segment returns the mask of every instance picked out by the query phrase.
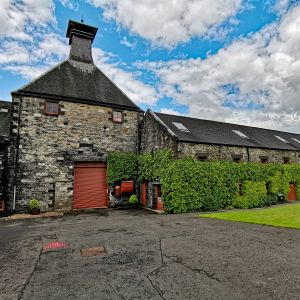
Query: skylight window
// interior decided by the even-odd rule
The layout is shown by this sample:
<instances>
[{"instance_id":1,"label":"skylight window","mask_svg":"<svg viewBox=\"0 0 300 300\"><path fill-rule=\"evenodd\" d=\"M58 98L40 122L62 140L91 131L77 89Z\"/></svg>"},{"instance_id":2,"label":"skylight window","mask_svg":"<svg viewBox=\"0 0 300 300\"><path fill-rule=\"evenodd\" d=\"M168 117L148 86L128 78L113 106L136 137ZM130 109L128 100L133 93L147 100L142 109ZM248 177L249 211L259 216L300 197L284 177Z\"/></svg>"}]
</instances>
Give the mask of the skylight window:
<instances>
[{"instance_id":1,"label":"skylight window","mask_svg":"<svg viewBox=\"0 0 300 300\"><path fill-rule=\"evenodd\" d=\"M288 141L283 138L279 136L275 135L276 138L285 143L288 143Z\"/></svg>"},{"instance_id":2,"label":"skylight window","mask_svg":"<svg viewBox=\"0 0 300 300\"><path fill-rule=\"evenodd\" d=\"M186 128L182 123L176 122L172 122L175 127L181 131L186 132L190 132L189 129Z\"/></svg>"},{"instance_id":3,"label":"skylight window","mask_svg":"<svg viewBox=\"0 0 300 300\"><path fill-rule=\"evenodd\" d=\"M242 133L241 131L237 130L232 130L232 131L241 137L245 139L248 139L248 136Z\"/></svg>"},{"instance_id":4,"label":"skylight window","mask_svg":"<svg viewBox=\"0 0 300 300\"><path fill-rule=\"evenodd\" d=\"M292 138L293 140L300 144L300 140L296 138Z\"/></svg>"}]
</instances>

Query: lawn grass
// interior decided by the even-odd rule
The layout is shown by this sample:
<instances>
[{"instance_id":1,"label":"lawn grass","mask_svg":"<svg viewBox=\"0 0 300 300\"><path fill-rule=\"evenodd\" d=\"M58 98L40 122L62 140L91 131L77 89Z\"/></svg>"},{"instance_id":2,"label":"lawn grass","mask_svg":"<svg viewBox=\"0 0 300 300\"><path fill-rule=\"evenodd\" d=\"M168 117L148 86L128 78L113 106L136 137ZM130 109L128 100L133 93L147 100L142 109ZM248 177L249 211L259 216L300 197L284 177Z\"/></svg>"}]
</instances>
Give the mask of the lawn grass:
<instances>
[{"instance_id":1,"label":"lawn grass","mask_svg":"<svg viewBox=\"0 0 300 300\"><path fill-rule=\"evenodd\" d=\"M272 226L285 227L291 228L300 229L300 203L295 203L297 204L281 205L269 208L260 209L244 210L239 211L223 212L208 214L201 214L200 217L234 221L239 222L243 222L247 223L268 225Z\"/></svg>"}]
</instances>

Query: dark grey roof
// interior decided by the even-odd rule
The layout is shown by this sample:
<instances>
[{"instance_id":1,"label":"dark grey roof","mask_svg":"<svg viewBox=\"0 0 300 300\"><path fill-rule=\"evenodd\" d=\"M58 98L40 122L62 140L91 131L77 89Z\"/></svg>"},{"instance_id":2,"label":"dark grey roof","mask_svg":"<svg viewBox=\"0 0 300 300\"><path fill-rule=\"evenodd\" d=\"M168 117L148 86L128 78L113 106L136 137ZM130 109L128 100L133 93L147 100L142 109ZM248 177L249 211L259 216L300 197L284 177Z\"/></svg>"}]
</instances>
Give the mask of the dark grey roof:
<instances>
[{"instance_id":1,"label":"dark grey roof","mask_svg":"<svg viewBox=\"0 0 300 300\"><path fill-rule=\"evenodd\" d=\"M0 139L3 139L3 137L7 137L9 136L10 128L10 116L11 102L3 101L0 100Z\"/></svg>"},{"instance_id":2,"label":"dark grey roof","mask_svg":"<svg viewBox=\"0 0 300 300\"><path fill-rule=\"evenodd\" d=\"M292 139L293 138L300 140L300 134L296 134L285 132L260 128L238 125L226 123L207 120L171 115L159 113L155 113L162 122L177 136L180 141L195 143L216 144L236 146L240 146L286 150L300 151L300 143ZM177 122L182 124L191 132L185 132L178 129L172 122ZM231 130L237 130L246 135L248 139L241 137ZM274 136L279 136L289 142L287 144Z\"/></svg>"},{"instance_id":3,"label":"dark grey roof","mask_svg":"<svg viewBox=\"0 0 300 300\"><path fill-rule=\"evenodd\" d=\"M21 94L60 99L61 100L65 100L83 102L88 102L97 104L101 104L109 106L119 106L135 110L140 110L120 89L93 64L76 61L70 59L63 62L30 83L20 89L13 92L12 94Z\"/></svg>"}]
</instances>

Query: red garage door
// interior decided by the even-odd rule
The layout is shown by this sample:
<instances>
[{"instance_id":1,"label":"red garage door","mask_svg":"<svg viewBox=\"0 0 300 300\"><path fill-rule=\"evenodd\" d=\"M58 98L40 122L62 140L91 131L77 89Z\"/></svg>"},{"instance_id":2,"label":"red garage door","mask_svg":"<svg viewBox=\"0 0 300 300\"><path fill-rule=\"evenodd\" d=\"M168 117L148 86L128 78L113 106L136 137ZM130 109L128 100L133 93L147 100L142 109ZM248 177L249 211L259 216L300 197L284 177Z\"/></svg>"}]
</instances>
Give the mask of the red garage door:
<instances>
[{"instance_id":1,"label":"red garage door","mask_svg":"<svg viewBox=\"0 0 300 300\"><path fill-rule=\"evenodd\" d=\"M73 207L74 209L95 208L104 207L108 207L107 183L106 178L106 163L79 163L75 165L74 176L74 184Z\"/></svg>"}]
</instances>

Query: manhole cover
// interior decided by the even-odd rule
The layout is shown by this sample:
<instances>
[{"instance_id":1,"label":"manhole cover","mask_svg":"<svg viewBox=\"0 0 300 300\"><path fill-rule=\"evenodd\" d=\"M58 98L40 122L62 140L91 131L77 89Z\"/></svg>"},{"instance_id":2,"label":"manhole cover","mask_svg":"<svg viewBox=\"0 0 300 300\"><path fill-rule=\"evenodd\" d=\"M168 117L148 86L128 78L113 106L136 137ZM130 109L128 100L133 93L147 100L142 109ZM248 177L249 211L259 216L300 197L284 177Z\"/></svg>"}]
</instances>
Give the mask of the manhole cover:
<instances>
[{"instance_id":1,"label":"manhole cover","mask_svg":"<svg viewBox=\"0 0 300 300\"><path fill-rule=\"evenodd\" d=\"M105 253L105 248L102 246L96 246L96 247L81 249L80 252L81 250L81 255L84 257L99 256Z\"/></svg>"},{"instance_id":2,"label":"manhole cover","mask_svg":"<svg viewBox=\"0 0 300 300\"><path fill-rule=\"evenodd\" d=\"M59 249L65 249L70 248L70 245L67 243L55 241L56 242L51 242L45 245L44 246L44 251L54 250Z\"/></svg>"}]
</instances>

